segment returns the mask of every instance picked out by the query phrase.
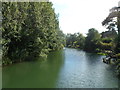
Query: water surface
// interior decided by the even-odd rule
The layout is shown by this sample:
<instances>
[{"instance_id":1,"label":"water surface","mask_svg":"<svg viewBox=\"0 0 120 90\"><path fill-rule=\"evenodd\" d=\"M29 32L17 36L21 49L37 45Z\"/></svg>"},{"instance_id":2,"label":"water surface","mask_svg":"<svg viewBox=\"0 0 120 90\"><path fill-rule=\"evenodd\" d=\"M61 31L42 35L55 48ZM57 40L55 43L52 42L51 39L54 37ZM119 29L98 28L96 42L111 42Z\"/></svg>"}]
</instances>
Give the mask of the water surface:
<instances>
[{"instance_id":1,"label":"water surface","mask_svg":"<svg viewBox=\"0 0 120 90\"><path fill-rule=\"evenodd\" d=\"M3 82L3 88L118 88L118 80L116 76L112 67L112 66L105 64L101 61L104 56L99 55L90 53L87 53L83 51L75 49L66 48L66 49L49 53L47 60L41 61L41 60L29 62L24 62L8 66L3 68L3 74L2 72Z\"/></svg>"}]
</instances>

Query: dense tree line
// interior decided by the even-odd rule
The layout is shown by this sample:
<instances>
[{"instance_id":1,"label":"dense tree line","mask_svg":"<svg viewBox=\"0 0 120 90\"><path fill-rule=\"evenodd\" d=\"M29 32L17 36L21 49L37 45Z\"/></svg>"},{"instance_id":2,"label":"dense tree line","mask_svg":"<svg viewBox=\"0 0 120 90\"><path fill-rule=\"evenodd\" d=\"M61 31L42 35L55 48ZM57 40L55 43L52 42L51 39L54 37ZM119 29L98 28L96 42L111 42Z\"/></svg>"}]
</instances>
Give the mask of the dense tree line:
<instances>
[{"instance_id":1,"label":"dense tree line","mask_svg":"<svg viewBox=\"0 0 120 90\"><path fill-rule=\"evenodd\" d=\"M83 49L84 47L85 38L82 34L78 33L73 33L75 34L67 34L66 37L66 47L74 48L78 48Z\"/></svg>"},{"instance_id":2,"label":"dense tree line","mask_svg":"<svg viewBox=\"0 0 120 90\"><path fill-rule=\"evenodd\" d=\"M7 64L16 62L24 60L30 60L34 59L38 57L46 57L49 51L58 50L64 47L65 41L64 35L62 31L60 30L59 25L58 17L55 13L54 9L52 7L52 3L50 2L3 2L2 5L2 40L3 58L3 64Z\"/></svg>"},{"instance_id":3,"label":"dense tree line","mask_svg":"<svg viewBox=\"0 0 120 90\"><path fill-rule=\"evenodd\" d=\"M119 35L115 30L107 31L106 30L107 34L103 36L103 34L98 32L95 28L90 28L92 29L89 29L86 37L81 34L77 33L71 34L67 34L66 37L66 47L75 48L81 49L87 52L97 53L99 54L103 54L107 56L107 57L109 56L112 60L112 58L115 59L115 63L114 63L116 66L116 70L118 75L120 75L120 53L117 52L119 52L119 48L118 43L119 45L118 41L119 39Z\"/></svg>"},{"instance_id":4,"label":"dense tree line","mask_svg":"<svg viewBox=\"0 0 120 90\"><path fill-rule=\"evenodd\" d=\"M79 33L69 34L66 35L66 46L69 47L82 49L88 52L94 52L98 53L103 52L107 50L113 50L115 47L115 37L117 36L114 36L118 34L116 33L112 33L116 31L111 31L112 34L110 34L110 37L103 37L102 33L99 33L98 30L97 30L94 28L90 28L88 31L87 35L86 37Z\"/></svg>"}]
</instances>

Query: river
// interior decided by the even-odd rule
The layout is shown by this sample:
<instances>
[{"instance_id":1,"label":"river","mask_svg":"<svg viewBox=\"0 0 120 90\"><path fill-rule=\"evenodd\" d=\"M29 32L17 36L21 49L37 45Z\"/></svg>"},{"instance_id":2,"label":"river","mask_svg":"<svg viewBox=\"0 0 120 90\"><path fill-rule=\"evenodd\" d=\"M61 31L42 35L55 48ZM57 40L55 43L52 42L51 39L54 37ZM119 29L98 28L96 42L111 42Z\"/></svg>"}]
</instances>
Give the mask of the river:
<instances>
[{"instance_id":1,"label":"river","mask_svg":"<svg viewBox=\"0 0 120 90\"><path fill-rule=\"evenodd\" d=\"M2 87L5 88L118 88L118 79L115 74L113 69L112 66L105 64L102 61L103 56L91 53L87 53L81 50L66 48L66 49L49 53L48 57L46 60L42 60L27 62L18 63L13 65L7 66L2 69L2 80L3 78Z\"/></svg>"}]
</instances>

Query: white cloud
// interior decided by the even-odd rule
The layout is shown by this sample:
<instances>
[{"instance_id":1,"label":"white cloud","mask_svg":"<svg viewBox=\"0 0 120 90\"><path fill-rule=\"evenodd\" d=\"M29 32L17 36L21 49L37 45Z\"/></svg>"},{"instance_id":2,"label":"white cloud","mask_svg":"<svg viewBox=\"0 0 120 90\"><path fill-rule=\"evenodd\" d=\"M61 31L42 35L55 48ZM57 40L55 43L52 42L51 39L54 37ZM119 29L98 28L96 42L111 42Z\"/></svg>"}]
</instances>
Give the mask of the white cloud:
<instances>
[{"instance_id":1,"label":"white cloud","mask_svg":"<svg viewBox=\"0 0 120 90\"><path fill-rule=\"evenodd\" d=\"M91 28L95 28L100 32L104 31L105 30L106 30L101 24L102 21L106 18L109 13L109 9L115 6L117 6L117 4L119 0L49 0L53 2L53 7L55 8L55 12L60 14L59 19L61 30L63 30L64 33L72 33L79 32L84 34L87 33L88 29Z\"/></svg>"}]
</instances>

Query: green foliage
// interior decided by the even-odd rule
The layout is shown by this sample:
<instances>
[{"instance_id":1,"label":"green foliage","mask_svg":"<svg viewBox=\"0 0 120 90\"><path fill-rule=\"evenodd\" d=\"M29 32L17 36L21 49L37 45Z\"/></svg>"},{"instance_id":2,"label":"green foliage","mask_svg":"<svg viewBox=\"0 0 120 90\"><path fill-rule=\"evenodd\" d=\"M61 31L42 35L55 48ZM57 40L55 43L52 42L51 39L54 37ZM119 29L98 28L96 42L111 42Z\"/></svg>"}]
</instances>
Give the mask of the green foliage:
<instances>
[{"instance_id":1,"label":"green foliage","mask_svg":"<svg viewBox=\"0 0 120 90\"><path fill-rule=\"evenodd\" d=\"M120 75L120 53L119 55L119 59L117 59L116 66L116 72L119 77Z\"/></svg>"},{"instance_id":2,"label":"green foliage","mask_svg":"<svg viewBox=\"0 0 120 90\"><path fill-rule=\"evenodd\" d=\"M113 41L113 39L111 38L102 38L102 42L105 43L109 43Z\"/></svg>"},{"instance_id":3,"label":"green foliage","mask_svg":"<svg viewBox=\"0 0 120 90\"><path fill-rule=\"evenodd\" d=\"M2 18L3 16L2 23L2 38L3 56L3 64L7 63L8 62L17 62L23 60L31 60L36 58L40 56L42 57L46 57L48 52L54 50L58 50L63 48L65 44L64 36L63 32L59 29L59 23L57 15L55 13L53 8L52 7L52 3L50 2L3 2L2 5Z\"/></svg>"},{"instance_id":4,"label":"green foliage","mask_svg":"<svg viewBox=\"0 0 120 90\"><path fill-rule=\"evenodd\" d=\"M66 37L66 46L69 47L74 48L78 48L83 49L84 48L84 44L85 38L82 34L78 33L73 33L75 34L67 34Z\"/></svg>"},{"instance_id":5,"label":"green foliage","mask_svg":"<svg viewBox=\"0 0 120 90\"><path fill-rule=\"evenodd\" d=\"M120 32L119 32L117 37L116 44L115 52L118 53L120 53Z\"/></svg>"},{"instance_id":6,"label":"green foliage","mask_svg":"<svg viewBox=\"0 0 120 90\"><path fill-rule=\"evenodd\" d=\"M119 53L115 55L119 60L120 58L120 53Z\"/></svg>"},{"instance_id":7,"label":"green foliage","mask_svg":"<svg viewBox=\"0 0 120 90\"><path fill-rule=\"evenodd\" d=\"M107 38L102 38L101 35L96 29L92 28L91 29L90 28L86 37L85 37L81 34L80 33L68 34L66 36L66 45L67 47L76 48L84 49L85 51L90 52L105 53L102 51L109 50L113 50L115 47L114 38L106 37Z\"/></svg>"},{"instance_id":8,"label":"green foliage","mask_svg":"<svg viewBox=\"0 0 120 90\"><path fill-rule=\"evenodd\" d=\"M115 47L114 39L110 38L100 38L102 39L98 42L98 46L100 50L104 52L104 51L108 50L109 51L113 51Z\"/></svg>"},{"instance_id":9,"label":"green foliage","mask_svg":"<svg viewBox=\"0 0 120 90\"><path fill-rule=\"evenodd\" d=\"M115 30L115 28L117 28L118 34L116 36L115 40L113 41L113 45L109 46L112 47L114 52L115 52L116 55L115 55L117 58L116 69L117 67L117 74L120 75L120 53L119 55L120 51L120 13L118 10L117 12L113 12L109 14L109 16L101 23L105 26L107 26L107 29L111 30ZM114 17L117 17L117 20L115 21L114 22Z\"/></svg>"},{"instance_id":10,"label":"green foliage","mask_svg":"<svg viewBox=\"0 0 120 90\"><path fill-rule=\"evenodd\" d=\"M98 43L100 39L100 35L98 31L96 29L92 28L90 29L89 30L87 36L85 40L85 45L84 50L90 52L95 52L98 47Z\"/></svg>"}]
</instances>

